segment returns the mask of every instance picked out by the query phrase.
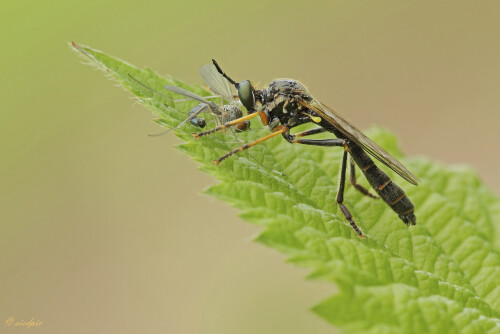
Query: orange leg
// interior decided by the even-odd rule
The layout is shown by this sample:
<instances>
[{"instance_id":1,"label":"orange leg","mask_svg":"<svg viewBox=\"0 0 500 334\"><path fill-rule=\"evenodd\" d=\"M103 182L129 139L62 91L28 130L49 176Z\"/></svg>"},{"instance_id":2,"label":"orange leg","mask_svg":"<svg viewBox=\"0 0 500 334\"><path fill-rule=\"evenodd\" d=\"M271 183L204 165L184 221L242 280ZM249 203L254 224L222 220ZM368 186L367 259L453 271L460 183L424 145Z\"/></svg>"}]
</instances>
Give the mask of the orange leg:
<instances>
[{"instance_id":1,"label":"orange leg","mask_svg":"<svg viewBox=\"0 0 500 334\"><path fill-rule=\"evenodd\" d=\"M197 139L200 137L211 134L216 132L227 128L231 126L239 124L256 116L261 115L259 114L261 113L257 112L255 113L249 114L245 116L226 123L225 123L205 132L195 133L192 134L193 138Z\"/></svg>"},{"instance_id":2,"label":"orange leg","mask_svg":"<svg viewBox=\"0 0 500 334\"><path fill-rule=\"evenodd\" d=\"M219 158L213 161L214 164L219 165L221 161L222 161L234 154L247 149L274 137L283 133L289 130L288 127L284 126L285 125L280 125L274 129L273 133L252 142L239 147Z\"/></svg>"}]
</instances>

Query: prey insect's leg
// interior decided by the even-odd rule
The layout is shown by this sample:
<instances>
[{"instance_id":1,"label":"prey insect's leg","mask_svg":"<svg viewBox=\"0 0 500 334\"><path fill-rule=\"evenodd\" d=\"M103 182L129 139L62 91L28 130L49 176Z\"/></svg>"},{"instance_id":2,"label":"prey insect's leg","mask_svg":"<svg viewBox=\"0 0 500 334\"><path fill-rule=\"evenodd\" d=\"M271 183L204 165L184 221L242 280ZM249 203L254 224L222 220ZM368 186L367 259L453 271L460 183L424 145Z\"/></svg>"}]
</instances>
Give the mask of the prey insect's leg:
<instances>
[{"instance_id":1,"label":"prey insect's leg","mask_svg":"<svg viewBox=\"0 0 500 334\"><path fill-rule=\"evenodd\" d=\"M336 201L344 216L349 222L352 227L356 232L360 238L364 238L363 234L354 221L352 215L346 206L343 204L344 196L345 181L347 165L347 161L348 149L347 144L344 145L344 151L340 173L338 190L336 198Z\"/></svg>"},{"instance_id":2,"label":"prey insect's leg","mask_svg":"<svg viewBox=\"0 0 500 334\"><path fill-rule=\"evenodd\" d=\"M212 129L204 132L197 133L193 133L192 136L196 139L203 136L208 135L227 128L231 126L239 124L256 116L261 115L259 114L261 113L257 112L256 113L252 113L240 118L234 120L229 122L227 122Z\"/></svg>"},{"instance_id":3,"label":"prey insect's leg","mask_svg":"<svg viewBox=\"0 0 500 334\"><path fill-rule=\"evenodd\" d=\"M349 182L359 191L363 194L367 196L375 199L379 199L380 198L376 196L369 192L369 190L357 183L355 171L355 166L354 162L351 157L350 162L350 173Z\"/></svg>"},{"instance_id":4,"label":"prey insect's leg","mask_svg":"<svg viewBox=\"0 0 500 334\"><path fill-rule=\"evenodd\" d=\"M247 149L258 144L274 137L287 131L288 131L288 127L282 125L275 128L274 132L266 136L252 142L239 147L229 152L223 156L213 161L214 164L218 165L221 163L220 162L234 154Z\"/></svg>"}]
</instances>

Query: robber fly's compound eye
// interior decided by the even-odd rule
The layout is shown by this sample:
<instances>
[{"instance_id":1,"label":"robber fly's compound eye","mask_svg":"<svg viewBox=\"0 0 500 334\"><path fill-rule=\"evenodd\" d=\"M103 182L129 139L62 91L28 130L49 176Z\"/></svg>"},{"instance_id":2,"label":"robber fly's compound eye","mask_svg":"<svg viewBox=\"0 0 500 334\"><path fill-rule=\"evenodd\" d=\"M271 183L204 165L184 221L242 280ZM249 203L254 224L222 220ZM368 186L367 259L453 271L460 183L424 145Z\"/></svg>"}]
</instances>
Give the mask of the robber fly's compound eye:
<instances>
[{"instance_id":1,"label":"robber fly's compound eye","mask_svg":"<svg viewBox=\"0 0 500 334\"><path fill-rule=\"evenodd\" d=\"M251 81L245 80L240 83L239 82L238 91L238 95L241 102L245 107L248 111L253 110L254 110L255 104L255 97L253 89L250 82Z\"/></svg>"}]
</instances>

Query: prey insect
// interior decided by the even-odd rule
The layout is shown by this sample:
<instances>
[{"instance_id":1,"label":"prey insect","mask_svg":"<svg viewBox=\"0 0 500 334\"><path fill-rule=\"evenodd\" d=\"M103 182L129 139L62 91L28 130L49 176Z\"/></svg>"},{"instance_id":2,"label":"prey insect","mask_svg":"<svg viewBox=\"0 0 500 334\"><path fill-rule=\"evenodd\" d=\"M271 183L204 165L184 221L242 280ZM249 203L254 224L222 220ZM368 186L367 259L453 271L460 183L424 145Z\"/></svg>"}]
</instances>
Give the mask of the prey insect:
<instances>
[{"instance_id":1,"label":"prey insect","mask_svg":"<svg viewBox=\"0 0 500 334\"><path fill-rule=\"evenodd\" d=\"M200 74L205 82L216 95L213 96L203 97L179 87L168 85L164 87L167 90L183 96L189 100L193 100L201 102L189 111L188 117L176 126L161 133L153 136L165 134L173 130L180 128L188 122L197 127L202 128L206 126L206 119L199 116L203 113L210 113L215 116L216 122L222 123L237 119L243 116L241 104L235 100L231 90L231 87L225 79L218 72L213 64L206 64L200 68ZM143 87L152 92L169 100L173 99L147 86L129 74L130 78ZM236 127L237 131L244 131L250 128L250 122L244 122ZM221 100L220 105L208 99L217 98ZM225 105L222 103L223 99L230 102ZM176 100L176 102L182 102L187 100Z\"/></svg>"},{"instance_id":2,"label":"prey insect","mask_svg":"<svg viewBox=\"0 0 500 334\"><path fill-rule=\"evenodd\" d=\"M332 109L310 95L306 87L299 82L291 79L274 80L267 88L260 90L255 89L249 81L236 82L223 72L214 59L213 64L219 73L237 89L239 98L249 113L245 116L225 123L205 132L193 133L193 137L196 139L245 122L254 117L259 116L262 123L270 128L271 133L253 142L241 146L213 161L217 165L234 154L240 152L274 137L280 135L290 143L331 147L343 147L343 153L336 202L345 218L360 237L364 236L356 224L350 211L344 203L344 195L348 157L350 155L350 183L359 191L367 196L377 198L364 187L356 182L355 170L357 166L363 173L371 186L382 200L397 213L400 219L407 225L416 225L416 218L414 211L414 205L404 192L388 175L375 165L372 157L387 166L411 184L417 185L419 181L409 170L386 151L371 140ZM315 123L319 127L293 134L289 130L306 123ZM338 138L326 139L305 139L304 137L329 131Z\"/></svg>"},{"instance_id":3,"label":"prey insect","mask_svg":"<svg viewBox=\"0 0 500 334\"><path fill-rule=\"evenodd\" d=\"M189 100L193 100L201 102L189 111L188 117L176 126L161 133L151 136L159 136L181 127L188 122L197 127L203 128L207 125L205 119L199 116L202 112L206 113L208 112L212 114L217 122L222 124L241 118L243 114L240 102L235 99L228 81L219 73L217 68L212 64L206 64L200 68L199 73L205 82L216 96L203 97L179 87L168 85L164 87L165 89L185 97ZM129 74L129 77L144 88L159 96L172 100L170 97L155 90L141 82ZM239 122L235 128L237 132L246 131L250 129L250 120ZM282 176L287 176L281 172L274 170L263 164L247 151L249 157L262 167ZM232 137L241 145L241 141L236 135L234 130L230 129ZM208 100L210 98L218 98L222 101L220 105ZM223 100L229 101L229 104L222 104ZM184 100L176 100L178 102Z\"/></svg>"}]
</instances>

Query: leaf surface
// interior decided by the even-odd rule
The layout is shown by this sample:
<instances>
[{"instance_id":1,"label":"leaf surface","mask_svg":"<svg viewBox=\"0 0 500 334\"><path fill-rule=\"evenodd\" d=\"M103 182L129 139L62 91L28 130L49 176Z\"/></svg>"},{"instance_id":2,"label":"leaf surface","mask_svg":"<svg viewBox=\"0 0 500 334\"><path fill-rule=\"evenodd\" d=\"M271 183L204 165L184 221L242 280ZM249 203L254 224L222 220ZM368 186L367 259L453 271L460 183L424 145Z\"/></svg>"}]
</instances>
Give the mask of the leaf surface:
<instances>
[{"instance_id":1,"label":"leaf surface","mask_svg":"<svg viewBox=\"0 0 500 334\"><path fill-rule=\"evenodd\" d=\"M334 283L340 291L312 308L318 315L349 333L500 333L500 245L498 229L500 225L500 201L480 181L475 173L466 167L451 167L420 157L408 158L402 155L392 134L377 128L367 132L368 136L397 158L423 181L418 187L410 185L389 170L383 168L407 193L416 206L417 225L409 228L402 223L394 212L381 201L370 199L347 185L345 202L367 238L360 240L334 204L342 152L338 149L290 144L280 138L275 138L251 149L251 155L270 168L285 173L285 177L264 168L244 153L233 156L217 167L210 162L238 146L230 132L220 133L194 141L190 134L200 130L187 123L174 133L186 141L179 148L200 163L202 170L216 177L220 182L208 189L207 193L230 203L241 211L240 217L263 228L257 240L286 254L291 262L311 269L310 277ZM153 111L160 125L170 128L180 123L198 102L173 102L180 97L163 89L165 85L179 86L203 96L212 94L203 87L189 85L171 77L163 77L148 69L139 69L123 61L93 49L73 43L72 47L92 65L98 67L136 96L137 100ZM237 134L240 141L249 142L269 132L264 129ZM130 76L161 93L162 97L139 85ZM369 185L359 173L358 178L363 185ZM208 116L208 128L214 126L214 121ZM253 129L261 127L253 121Z\"/></svg>"}]
</instances>

